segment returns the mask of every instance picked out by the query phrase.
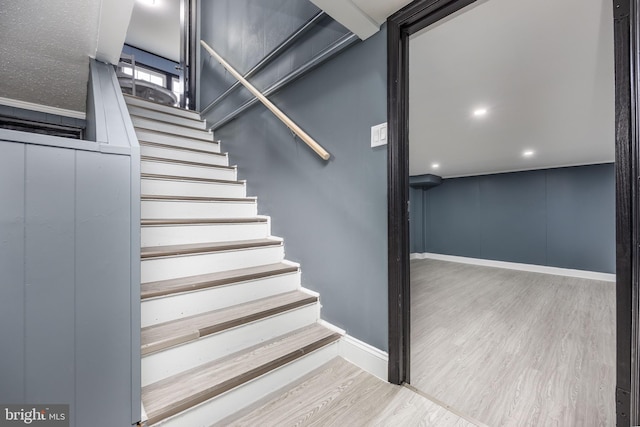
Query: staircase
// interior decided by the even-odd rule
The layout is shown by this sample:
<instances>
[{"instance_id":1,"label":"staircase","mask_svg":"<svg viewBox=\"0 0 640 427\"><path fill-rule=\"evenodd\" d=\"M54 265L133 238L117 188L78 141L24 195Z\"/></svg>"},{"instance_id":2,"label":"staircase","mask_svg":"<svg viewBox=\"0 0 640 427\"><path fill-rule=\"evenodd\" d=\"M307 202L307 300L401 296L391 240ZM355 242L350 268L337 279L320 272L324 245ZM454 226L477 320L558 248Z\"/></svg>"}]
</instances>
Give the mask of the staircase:
<instances>
[{"instance_id":1,"label":"staircase","mask_svg":"<svg viewBox=\"0 0 640 427\"><path fill-rule=\"evenodd\" d=\"M124 96L141 146L141 306L142 400L146 425L179 426L209 426L256 402L317 368L338 355L339 334L320 325L318 296L301 288L299 265L285 260L283 240L270 235L270 218L257 215L257 200L246 196L246 183L237 179L237 169L228 165L228 155L220 153L220 147L197 113L152 103L130 96Z\"/></svg>"}]
</instances>

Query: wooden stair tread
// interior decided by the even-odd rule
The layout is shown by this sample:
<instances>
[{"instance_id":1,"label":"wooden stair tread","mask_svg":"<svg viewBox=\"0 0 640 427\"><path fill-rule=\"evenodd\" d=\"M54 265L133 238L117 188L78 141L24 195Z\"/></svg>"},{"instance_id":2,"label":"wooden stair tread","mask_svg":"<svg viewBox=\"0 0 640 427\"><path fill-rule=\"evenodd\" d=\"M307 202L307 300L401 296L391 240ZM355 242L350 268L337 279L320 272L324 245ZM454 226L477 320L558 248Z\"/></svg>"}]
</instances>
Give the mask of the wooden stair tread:
<instances>
[{"instance_id":1,"label":"wooden stair tread","mask_svg":"<svg viewBox=\"0 0 640 427\"><path fill-rule=\"evenodd\" d=\"M244 185L245 181L239 181L227 180L211 178L189 177L180 176L174 175L154 174L148 173L141 173L140 175L141 179L167 180L174 181L196 182L211 183L216 183L234 185Z\"/></svg>"},{"instance_id":2,"label":"wooden stair tread","mask_svg":"<svg viewBox=\"0 0 640 427\"><path fill-rule=\"evenodd\" d=\"M165 111L153 108L148 108L148 105L144 105L126 104L130 115L135 115L135 116L171 124L176 124L175 119L177 118L183 121L182 126L198 129L205 129L206 127L205 120L199 117L180 115L173 114L173 111Z\"/></svg>"},{"instance_id":3,"label":"wooden stair tread","mask_svg":"<svg viewBox=\"0 0 640 427\"><path fill-rule=\"evenodd\" d=\"M258 239L227 242L221 242L199 243L189 244L146 247L141 249L141 258L144 259L168 256L173 256L226 251L233 250L247 249L270 246L278 246L282 245L282 241L276 239L267 238L263 239Z\"/></svg>"},{"instance_id":4,"label":"wooden stair tread","mask_svg":"<svg viewBox=\"0 0 640 427\"><path fill-rule=\"evenodd\" d=\"M168 135L180 138L188 138L191 140L201 141L210 143L213 142L213 134L207 130L203 129L198 129L191 127L182 125L178 123L171 123L147 117L137 115L130 112L129 114L135 129L145 131L152 131L158 134Z\"/></svg>"},{"instance_id":5,"label":"wooden stair tread","mask_svg":"<svg viewBox=\"0 0 640 427\"><path fill-rule=\"evenodd\" d=\"M197 120L201 120L200 115L198 112L169 105L164 104L160 104L156 102L143 98L129 94L123 93L125 101L128 104L139 106L145 108L156 111L164 111L173 113L181 117L190 118Z\"/></svg>"},{"instance_id":6,"label":"wooden stair tread","mask_svg":"<svg viewBox=\"0 0 640 427\"><path fill-rule=\"evenodd\" d=\"M141 298L143 299L208 288L236 283L295 272L298 271L299 267L283 263L272 264L207 274L175 279L170 279L161 281L151 282L141 284Z\"/></svg>"},{"instance_id":7,"label":"wooden stair tread","mask_svg":"<svg viewBox=\"0 0 640 427\"><path fill-rule=\"evenodd\" d=\"M193 225L216 224L240 224L263 223L269 222L266 217L246 217L242 218L201 218L191 219L187 218L173 219L145 219L141 220L141 225L146 226L180 225Z\"/></svg>"},{"instance_id":8,"label":"wooden stair tread","mask_svg":"<svg viewBox=\"0 0 640 427\"><path fill-rule=\"evenodd\" d=\"M303 306L317 302L317 297L298 291L293 291L221 309L142 328L141 335L141 350L143 355L188 342L199 338L244 324Z\"/></svg>"},{"instance_id":9,"label":"wooden stair tread","mask_svg":"<svg viewBox=\"0 0 640 427\"><path fill-rule=\"evenodd\" d=\"M139 113L135 111L129 111L129 114L132 118L141 119L148 121L156 122L164 124L173 126L177 128L189 129L190 130L200 131L206 134L211 134L208 130L204 129L194 128L194 127L177 122L170 121L164 118L162 119L153 117L149 117ZM181 118L198 122L203 122L202 120L190 119L185 117L181 117ZM162 112L157 110L153 110L155 111L162 114ZM143 125L141 128L146 129ZM143 106L138 108L144 108Z\"/></svg>"},{"instance_id":10,"label":"wooden stair tread","mask_svg":"<svg viewBox=\"0 0 640 427\"><path fill-rule=\"evenodd\" d=\"M149 418L149 424L153 424L256 378L339 339L340 335L317 324L315 324L241 352L197 367L142 388L142 396L145 409Z\"/></svg>"},{"instance_id":11,"label":"wooden stair tread","mask_svg":"<svg viewBox=\"0 0 640 427\"><path fill-rule=\"evenodd\" d=\"M235 166L213 165L212 164L196 162L183 160L179 160L166 158L142 155L141 158L142 161L155 162L184 165L209 168L229 170L235 170L236 168ZM216 154L215 152L211 154Z\"/></svg>"},{"instance_id":12,"label":"wooden stair tread","mask_svg":"<svg viewBox=\"0 0 640 427\"><path fill-rule=\"evenodd\" d=\"M208 202L221 202L244 203L255 203L257 198L253 197L239 198L218 197L196 196L163 195L141 195L141 201L185 201Z\"/></svg>"},{"instance_id":13,"label":"wooden stair tread","mask_svg":"<svg viewBox=\"0 0 640 427\"><path fill-rule=\"evenodd\" d=\"M146 141L143 136L137 135L141 146L146 146L174 150L186 151L209 155L220 156L226 157L226 154L193 148L176 145L159 143L158 142ZM204 141L186 136L181 136L181 138L189 139L198 142L202 142L214 144L219 144L219 141ZM148 129L144 129L144 132L147 132L159 134L165 134L164 132L156 131Z\"/></svg>"}]
</instances>

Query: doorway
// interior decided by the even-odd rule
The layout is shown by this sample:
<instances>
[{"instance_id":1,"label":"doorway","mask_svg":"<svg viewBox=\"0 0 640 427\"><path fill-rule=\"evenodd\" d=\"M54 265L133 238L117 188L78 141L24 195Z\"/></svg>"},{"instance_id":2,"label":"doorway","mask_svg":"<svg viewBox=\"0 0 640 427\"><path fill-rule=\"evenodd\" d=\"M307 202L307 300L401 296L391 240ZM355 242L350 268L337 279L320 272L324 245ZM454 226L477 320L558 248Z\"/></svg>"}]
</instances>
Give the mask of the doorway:
<instances>
[{"instance_id":1,"label":"doorway","mask_svg":"<svg viewBox=\"0 0 640 427\"><path fill-rule=\"evenodd\" d=\"M410 314L408 201L409 197L408 109L409 67L409 40L410 36L475 2L467 0L434 1L415 1L391 17L388 22L389 136L389 261L389 379L395 383L410 382ZM637 330L631 326L638 320L632 318L632 307L638 307L633 278L638 269L633 243L636 231L632 224L637 224L635 181L628 178L636 176L637 158L635 127L629 119L636 103L631 90L630 77L637 68L628 53L636 29L637 21L631 12L633 2L614 2L616 73L616 250L617 327L616 394L617 425L628 425L632 422L637 423L637 408L630 403L635 401L637 370L631 361L636 361L632 335Z\"/></svg>"}]
</instances>

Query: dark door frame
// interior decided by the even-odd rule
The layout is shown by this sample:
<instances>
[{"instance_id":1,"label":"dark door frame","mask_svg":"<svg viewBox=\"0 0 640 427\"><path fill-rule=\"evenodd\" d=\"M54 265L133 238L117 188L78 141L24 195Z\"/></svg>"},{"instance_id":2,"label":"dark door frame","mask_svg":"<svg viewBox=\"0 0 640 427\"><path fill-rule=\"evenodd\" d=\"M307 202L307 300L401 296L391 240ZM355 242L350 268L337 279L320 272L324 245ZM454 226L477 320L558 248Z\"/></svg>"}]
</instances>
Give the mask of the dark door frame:
<instances>
[{"instance_id":1,"label":"dark door frame","mask_svg":"<svg viewBox=\"0 0 640 427\"><path fill-rule=\"evenodd\" d=\"M180 0L180 66L181 73L180 84L183 89L184 94L180 102L180 108L195 109L196 79L196 53L199 45L197 38L197 7L196 0Z\"/></svg>"},{"instance_id":2,"label":"dark door frame","mask_svg":"<svg viewBox=\"0 0 640 427\"><path fill-rule=\"evenodd\" d=\"M640 362L637 350L640 339L639 317L640 301L638 289L640 226L639 184L640 176L640 150L638 133L639 113L637 108L639 101L637 82L640 72L639 46L640 0L613 0L614 19L616 95L616 248L617 329L616 408L618 426L637 425L640 421L640 386L638 378ZM398 384L410 381L410 318L408 190L409 186L408 149L409 37L420 30L476 1L474 0L416 0L387 19L388 135L388 200L389 342L389 381Z\"/></svg>"}]
</instances>

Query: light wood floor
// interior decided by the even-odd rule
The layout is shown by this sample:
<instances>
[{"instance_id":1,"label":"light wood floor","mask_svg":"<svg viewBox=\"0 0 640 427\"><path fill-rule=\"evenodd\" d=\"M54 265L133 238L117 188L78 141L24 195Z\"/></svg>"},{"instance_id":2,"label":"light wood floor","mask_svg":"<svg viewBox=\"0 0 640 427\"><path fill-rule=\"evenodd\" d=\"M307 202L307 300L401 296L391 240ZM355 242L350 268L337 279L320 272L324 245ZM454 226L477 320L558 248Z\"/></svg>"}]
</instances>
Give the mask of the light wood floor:
<instances>
[{"instance_id":1,"label":"light wood floor","mask_svg":"<svg viewBox=\"0 0 640 427\"><path fill-rule=\"evenodd\" d=\"M615 284L611 283L431 260L413 260L411 264L411 300L412 322L411 345L411 385L462 413L494 427L501 426L615 426Z\"/></svg>"},{"instance_id":2,"label":"light wood floor","mask_svg":"<svg viewBox=\"0 0 640 427\"><path fill-rule=\"evenodd\" d=\"M336 358L293 388L273 398L258 408L238 419L222 421L219 426L251 427L326 426L356 427L363 426L381 426L398 427L405 426L468 427L477 425L462 418L405 387L391 385L365 372L341 358Z\"/></svg>"}]
</instances>

